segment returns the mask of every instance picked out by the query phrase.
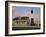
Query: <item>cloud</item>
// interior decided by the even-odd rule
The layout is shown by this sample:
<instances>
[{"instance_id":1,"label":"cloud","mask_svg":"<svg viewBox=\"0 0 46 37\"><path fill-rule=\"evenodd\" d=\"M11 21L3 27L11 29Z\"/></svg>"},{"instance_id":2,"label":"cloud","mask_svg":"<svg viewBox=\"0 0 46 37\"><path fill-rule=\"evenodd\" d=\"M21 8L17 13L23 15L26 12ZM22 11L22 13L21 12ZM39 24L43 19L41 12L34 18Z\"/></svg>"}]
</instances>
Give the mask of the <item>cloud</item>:
<instances>
[{"instance_id":1,"label":"cloud","mask_svg":"<svg viewBox=\"0 0 46 37\"><path fill-rule=\"evenodd\" d=\"M31 12L29 10L27 13L27 16L31 16Z\"/></svg>"}]
</instances>

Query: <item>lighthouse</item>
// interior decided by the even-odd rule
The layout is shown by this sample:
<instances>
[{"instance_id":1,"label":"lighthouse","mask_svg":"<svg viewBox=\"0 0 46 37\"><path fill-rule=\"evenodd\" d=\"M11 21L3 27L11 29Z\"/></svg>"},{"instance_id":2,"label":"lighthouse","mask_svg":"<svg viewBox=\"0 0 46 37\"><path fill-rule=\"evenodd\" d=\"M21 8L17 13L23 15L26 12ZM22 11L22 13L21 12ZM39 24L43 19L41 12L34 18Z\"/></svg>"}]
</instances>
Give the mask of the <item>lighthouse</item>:
<instances>
[{"instance_id":1,"label":"lighthouse","mask_svg":"<svg viewBox=\"0 0 46 37\"><path fill-rule=\"evenodd\" d=\"M31 18L31 24L29 25L34 26L34 21L33 14L33 10L31 10L32 17Z\"/></svg>"}]
</instances>

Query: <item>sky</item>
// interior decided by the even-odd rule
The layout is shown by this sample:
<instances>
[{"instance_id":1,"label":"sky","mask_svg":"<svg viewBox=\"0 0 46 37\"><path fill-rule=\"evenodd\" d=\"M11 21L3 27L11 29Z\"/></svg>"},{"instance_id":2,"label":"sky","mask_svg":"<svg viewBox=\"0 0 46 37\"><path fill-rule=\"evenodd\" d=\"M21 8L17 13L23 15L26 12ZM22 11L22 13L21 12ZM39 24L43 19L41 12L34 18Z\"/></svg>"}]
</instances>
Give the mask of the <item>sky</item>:
<instances>
[{"instance_id":1,"label":"sky","mask_svg":"<svg viewBox=\"0 0 46 37\"><path fill-rule=\"evenodd\" d=\"M24 7L16 6L12 6L12 18L14 18L18 16L31 16L31 10L33 10L33 14L34 16L33 17L37 16L40 17L40 7Z\"/></svg>"}]
</instances>

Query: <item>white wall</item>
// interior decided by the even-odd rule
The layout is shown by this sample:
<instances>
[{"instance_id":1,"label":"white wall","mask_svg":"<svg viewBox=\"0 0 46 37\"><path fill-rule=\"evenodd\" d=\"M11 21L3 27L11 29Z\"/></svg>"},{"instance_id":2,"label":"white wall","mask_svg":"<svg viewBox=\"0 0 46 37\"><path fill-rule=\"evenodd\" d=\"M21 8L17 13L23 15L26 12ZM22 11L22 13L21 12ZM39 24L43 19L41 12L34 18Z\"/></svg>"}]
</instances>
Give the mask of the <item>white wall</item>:
<instances>
[{"instance_id":1,"label":"white wall","mask_svg":"<svg viewBox=\"0 0 46 37\"><path fill-rule=\"evenodd\" d=\"M4 3L5 2L5 0L0 0L0 37L5 37L4 35L5 35L5 20L4 19L5 19L5 6L4 5L6 4ZM24 36L12 36L12 37L46 37L46 31L45 34L40 34L40 35L24 35ZM46 0L16 0L16 1L43 2L46 3ZM46 15L45 15L45 19L46 19ZM46 25L46 23L45 24ZM46 9L46 8L45 9ZM46 10L45 10L46 11ZM45 13L46 14L46 13ZM45 20L46 21L46 20ZM46 27L46 26L45 26ZM45 30L46 30L46 29Z\"/></svg>"}]
</instances>

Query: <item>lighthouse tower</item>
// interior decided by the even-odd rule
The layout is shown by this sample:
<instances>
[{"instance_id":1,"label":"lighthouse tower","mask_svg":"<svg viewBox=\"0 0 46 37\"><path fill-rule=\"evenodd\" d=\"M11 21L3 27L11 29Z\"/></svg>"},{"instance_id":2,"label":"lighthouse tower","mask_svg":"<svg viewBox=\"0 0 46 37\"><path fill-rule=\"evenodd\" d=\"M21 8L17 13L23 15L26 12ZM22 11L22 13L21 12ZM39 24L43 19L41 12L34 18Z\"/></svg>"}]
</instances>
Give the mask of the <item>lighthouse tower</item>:
<instances>
[{"instance_id":1,"label":"lighthouse tower","mask_svg":"<svg viewBox=\"0 0 46 37\"><path fill-rule=\"evenodd\" d=\"M33 10L31 10L31 16L32 14L31 19L31 24L29 25L34 26L34 21L33 14Z\"/></svg>"}]
</instances>

